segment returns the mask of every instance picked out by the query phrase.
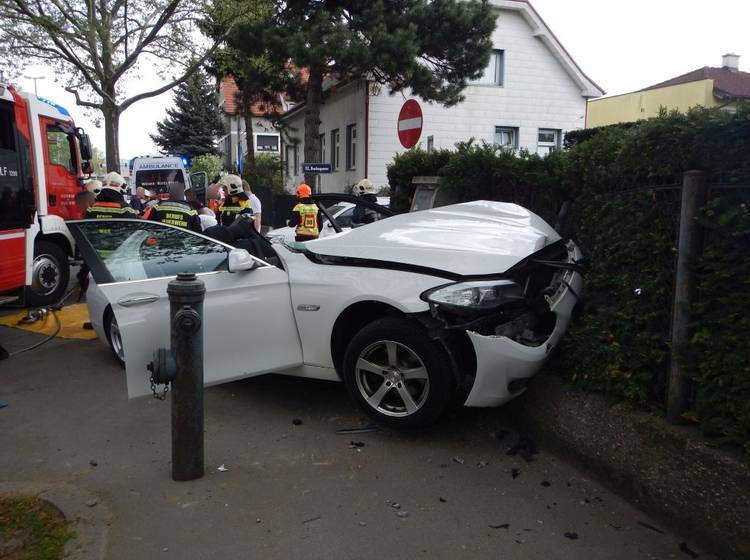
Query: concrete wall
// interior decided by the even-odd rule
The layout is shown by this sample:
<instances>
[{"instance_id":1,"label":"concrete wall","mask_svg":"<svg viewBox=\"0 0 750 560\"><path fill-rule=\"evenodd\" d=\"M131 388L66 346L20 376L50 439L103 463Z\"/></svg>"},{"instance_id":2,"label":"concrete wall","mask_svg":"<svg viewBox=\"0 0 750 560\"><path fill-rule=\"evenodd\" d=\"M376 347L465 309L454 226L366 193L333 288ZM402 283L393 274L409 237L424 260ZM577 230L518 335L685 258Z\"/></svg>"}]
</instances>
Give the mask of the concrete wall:
<instances>
[{"instance_id":1,"label":"concrete wall","mask_svg":"<svg viewBox=\"0 0 750 560\"><path fill-rule=\"evenodd\" d=\"M621 95L588 101L587 126L589 128L624 122L632 122L657 116L661 107L683 111L696 106L713 107L719 104L713 95L713 80L708 79L645 91L639 91Z\"/></svg>"}]
</instances>

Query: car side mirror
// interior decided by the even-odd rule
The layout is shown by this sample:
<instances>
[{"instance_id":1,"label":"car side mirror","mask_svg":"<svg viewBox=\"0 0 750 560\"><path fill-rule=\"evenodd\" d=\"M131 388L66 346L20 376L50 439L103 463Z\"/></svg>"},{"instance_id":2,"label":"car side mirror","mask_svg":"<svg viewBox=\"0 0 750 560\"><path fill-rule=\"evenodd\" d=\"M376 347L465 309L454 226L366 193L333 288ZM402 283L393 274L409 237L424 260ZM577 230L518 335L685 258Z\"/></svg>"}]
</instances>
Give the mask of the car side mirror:
<instances>
[{"instance_id":1,"label":"car side mirror","mask_svg":"<svg viewBox=\"0 0 750 560\"><path fill-rule=\"evenodd\" d=\"M254 269L257 265L255 260L250 255L247 250L236 248L230 251L228 257L228 268L229 272L235 272Z\"/></svg>"}]
</instances>

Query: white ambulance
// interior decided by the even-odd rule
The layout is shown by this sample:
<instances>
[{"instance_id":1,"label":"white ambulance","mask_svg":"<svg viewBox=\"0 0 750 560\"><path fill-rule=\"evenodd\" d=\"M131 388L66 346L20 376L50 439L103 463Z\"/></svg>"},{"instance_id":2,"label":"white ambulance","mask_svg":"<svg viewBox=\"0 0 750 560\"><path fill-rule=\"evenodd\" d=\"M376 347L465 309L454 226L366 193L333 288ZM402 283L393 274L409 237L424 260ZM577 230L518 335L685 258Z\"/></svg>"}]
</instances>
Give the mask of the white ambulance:
<instances>
[{"instance_id":1,"label":"white ambulance","mask_svg":"<svg viewBox=\"0 0 750 560\"><path fill-rule=\"evenodd\" d=\"M207 184L207 175L203 172L188 174L182 157L176 156L151 156L147 157L137 157L131 160L130 184L132 195L137 187L143 187L162 199L168 199L170 186L176 183L183 183L186 189L194 188L201 199Z\"/></svg>"}]
</instances>

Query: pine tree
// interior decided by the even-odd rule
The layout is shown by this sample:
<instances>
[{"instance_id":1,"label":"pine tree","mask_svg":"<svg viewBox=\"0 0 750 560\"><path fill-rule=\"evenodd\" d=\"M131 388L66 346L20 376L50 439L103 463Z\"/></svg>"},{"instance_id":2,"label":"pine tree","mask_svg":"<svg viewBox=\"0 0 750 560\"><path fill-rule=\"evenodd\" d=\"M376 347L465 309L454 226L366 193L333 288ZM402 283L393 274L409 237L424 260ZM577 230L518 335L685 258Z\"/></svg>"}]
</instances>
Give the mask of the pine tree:
<instances>
[{"instance_id":1,"label":"pine tree","mask_svg":"<svg viewBox=\"0 0 750 560\"><path fill-rule=\"evenodd\" d=\"M215 94L208 78L203 71L198 71L175 90L174 99L174 108L167 109L167 117L162 121L157 123L157 134L149 136L166 154L185 154L192 157L207 154L217 154L216 139L224 130L220 112L215 100Z\"/></svg>"}]
</instances>

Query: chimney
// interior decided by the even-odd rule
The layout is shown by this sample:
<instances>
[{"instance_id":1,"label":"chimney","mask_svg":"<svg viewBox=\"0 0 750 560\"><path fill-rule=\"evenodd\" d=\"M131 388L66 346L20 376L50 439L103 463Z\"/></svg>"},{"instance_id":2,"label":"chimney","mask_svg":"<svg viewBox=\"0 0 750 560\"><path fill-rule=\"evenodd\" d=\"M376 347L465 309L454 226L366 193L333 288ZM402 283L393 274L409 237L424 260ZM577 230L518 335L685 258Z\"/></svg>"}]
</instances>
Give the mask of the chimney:
<instances>
[{"instance_id":1,"label":"chimney","mask_svg":"<svg viewBox=\"0 0 750 560\"><path fill-rule=\"evenodd\" d=\"M728 53L722 56L722 67L730 70L735 72L739 71L738 63L739 59L739 55L730 53Z\"/></svg>"}]
</instances>

